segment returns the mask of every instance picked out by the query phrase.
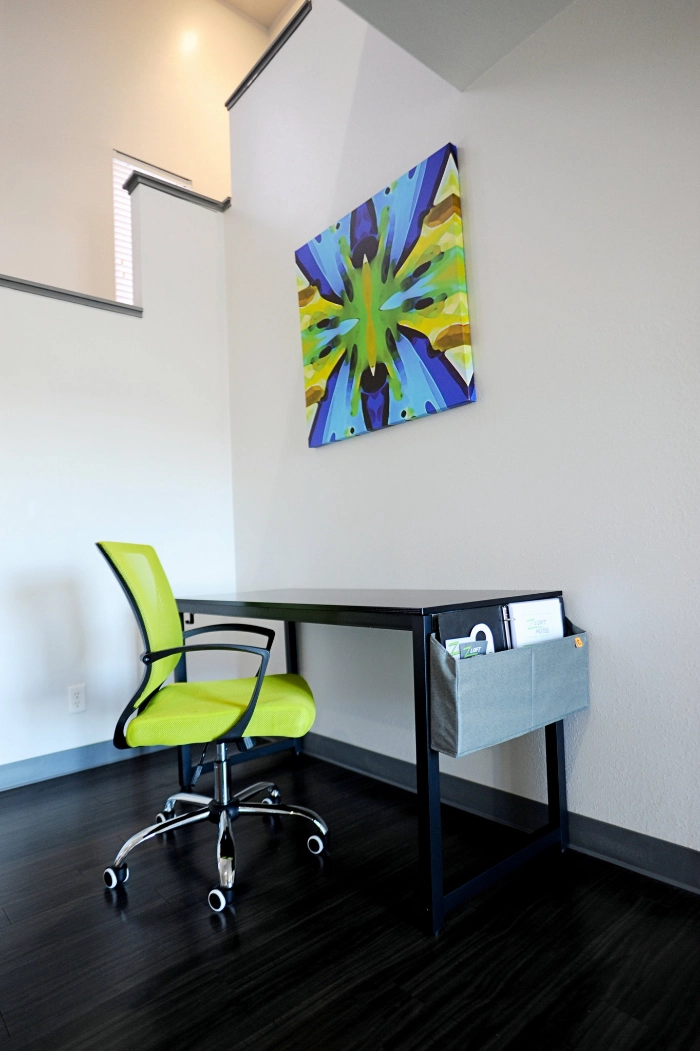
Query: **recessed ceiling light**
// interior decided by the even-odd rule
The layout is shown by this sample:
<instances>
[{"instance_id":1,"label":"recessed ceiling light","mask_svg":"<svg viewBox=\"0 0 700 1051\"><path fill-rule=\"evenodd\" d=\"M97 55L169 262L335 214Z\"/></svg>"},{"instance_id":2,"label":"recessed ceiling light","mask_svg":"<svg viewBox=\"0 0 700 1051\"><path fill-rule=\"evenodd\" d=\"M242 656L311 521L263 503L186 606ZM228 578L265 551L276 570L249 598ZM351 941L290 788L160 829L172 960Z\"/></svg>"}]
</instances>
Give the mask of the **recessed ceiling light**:
<instances>
[{"instance_id":1,"label":"recessed ceiling light","mask_svg":"<svg viewBox=\"0 0 700 1051\"><path fill-rule=\"evenodd\" d=\"M199 37L197 32L193 30L187 30L182 35L180 42L180 52L185 56L191 55L197 48L199 44Z\"/></svg>"}]
</instances>

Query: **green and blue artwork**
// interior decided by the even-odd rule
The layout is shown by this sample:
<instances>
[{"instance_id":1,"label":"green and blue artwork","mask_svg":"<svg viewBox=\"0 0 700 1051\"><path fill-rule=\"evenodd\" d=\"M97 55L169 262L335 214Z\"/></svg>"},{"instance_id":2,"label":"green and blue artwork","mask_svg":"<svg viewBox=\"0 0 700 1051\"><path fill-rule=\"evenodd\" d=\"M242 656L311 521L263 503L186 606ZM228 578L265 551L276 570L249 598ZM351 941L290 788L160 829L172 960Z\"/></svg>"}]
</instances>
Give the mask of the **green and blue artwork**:
<instances>
[{"instance_id":1,"label":"green and blue artwork","mask_svg":"<svg viewBox=\"0 0 700 1051\"><path fill-rule=\"evenodd\" d=\"M457 153L449 143L296 251L309 446L316 447L422 417L475 400Z\"/></svg>"}]
</instances>

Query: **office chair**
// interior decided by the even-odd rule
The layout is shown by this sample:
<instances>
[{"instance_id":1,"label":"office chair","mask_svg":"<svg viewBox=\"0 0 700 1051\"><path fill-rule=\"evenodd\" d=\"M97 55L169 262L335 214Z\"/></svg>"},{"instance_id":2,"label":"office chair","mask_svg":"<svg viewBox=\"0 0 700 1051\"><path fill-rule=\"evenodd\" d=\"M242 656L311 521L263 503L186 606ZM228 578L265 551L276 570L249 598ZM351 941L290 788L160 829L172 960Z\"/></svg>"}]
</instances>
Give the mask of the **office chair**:
<instances>
[{"instance_id":1,"label":"office chair","mask_svg":"<svg viewBox=\"0 0 700 1051\"><path fill-rule=\"evenodd\" d=\"M119 749L152 745L215 744L214 798L190 792L178 792L169 797L154 823L128 839L104 873L105 884L112 889L126 882L130 874L125 858L141 843L190 824L208 820L218 825L217 857L219 885L208 893L209 906L219 913L233 900L235 869L234 821L242 814L298 816L308 821L314 827L306 842L311 854L320 854L327 848L328 827L318 814L306 807L282 804L278 787L272 782L258 782L230 795L227 745L249 736L301 737L310 729L316 715L312 690L301 676L293 674L265 674L275 633L270 629L249 625L220 624L184 631L170 585L154 549L146 545L103 542L96 544L122 586L137 621L146 651L140 656L146 668L141 683L117 723L113 743ZM163 684L186 653L208 650L246 652L261 658L257 676L231 680ZM224 631L252 633L265 637L265 646L217 643L185 645L185 639L206 633ZM175 814L177 804L190 809Z\"/></svg>"}]
</instances>

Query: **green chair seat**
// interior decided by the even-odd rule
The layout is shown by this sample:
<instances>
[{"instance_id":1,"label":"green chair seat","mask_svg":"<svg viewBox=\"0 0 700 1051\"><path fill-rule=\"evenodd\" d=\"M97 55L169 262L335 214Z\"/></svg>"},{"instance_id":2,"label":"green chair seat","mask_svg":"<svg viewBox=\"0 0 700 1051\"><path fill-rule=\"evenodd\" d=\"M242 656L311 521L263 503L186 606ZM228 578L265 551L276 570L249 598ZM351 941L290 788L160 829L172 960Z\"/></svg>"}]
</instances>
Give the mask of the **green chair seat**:
<instances>
[{"instance_id":1,"label":"green chair seat","mask_svg":"<svg viewBox=\"0 0 700 1051\"><path fill-rule=\"evenodd\" d=\"M128 723L125 737L129 746L164 745L175 746L213 741L224 735L234 725L249 703L255 684L254 677L233 680L178 683L163 687L139 714ZM253 716L245 731L247 736L299 738L306 734L314 722L315 706L312 693L304 678L294 674L265 675Z\"/></svg>"}]
</instances>

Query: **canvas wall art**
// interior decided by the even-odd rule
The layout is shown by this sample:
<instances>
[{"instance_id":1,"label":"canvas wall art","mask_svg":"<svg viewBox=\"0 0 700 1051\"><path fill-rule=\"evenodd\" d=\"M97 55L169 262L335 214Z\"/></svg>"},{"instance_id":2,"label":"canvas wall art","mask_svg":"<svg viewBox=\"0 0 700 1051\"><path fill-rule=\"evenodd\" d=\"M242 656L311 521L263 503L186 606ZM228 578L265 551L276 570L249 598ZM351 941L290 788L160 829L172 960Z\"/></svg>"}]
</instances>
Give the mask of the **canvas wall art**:
<instances>
[{"instance_id":1,"label":"canvas wall art","mask_svg":"<svg viewBox=\"0 0 700 1051\"><path fill-rule=\"evenodd\" d=\"M456 148L449 143L296 251L297 274L309 445L316 447L422 417L475 400L468 308L460 191Z\"/></svg>"}]
</instances>

